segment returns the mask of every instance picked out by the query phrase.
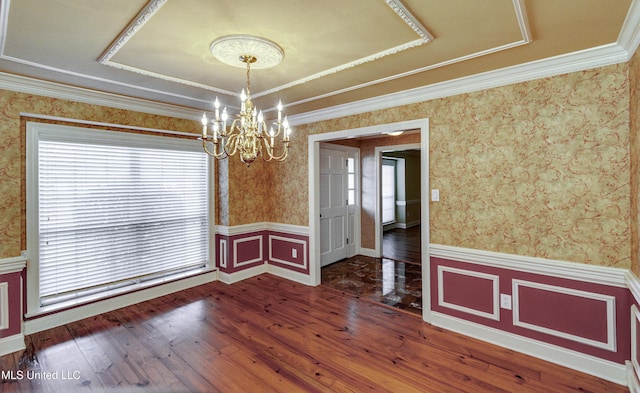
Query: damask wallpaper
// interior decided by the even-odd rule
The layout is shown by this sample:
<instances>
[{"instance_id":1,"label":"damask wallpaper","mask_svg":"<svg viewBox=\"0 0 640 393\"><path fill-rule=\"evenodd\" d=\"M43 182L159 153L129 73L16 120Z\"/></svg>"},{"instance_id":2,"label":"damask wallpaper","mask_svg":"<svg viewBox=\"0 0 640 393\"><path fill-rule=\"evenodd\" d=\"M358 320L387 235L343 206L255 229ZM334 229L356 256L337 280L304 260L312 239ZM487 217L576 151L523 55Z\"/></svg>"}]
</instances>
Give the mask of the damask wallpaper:
<instances>
[{"instance_id":1,"label":"damask wallpaper","mask_svg":"<svg viewBox=\"0 0 640 393\"><path fill-rule=\"evenodd\" d=\"M26 249L26 222L25 147L26 123L20 114L26 113L133 126L187 132L198 129L196 123L191 121L79 103L57 99L0 90L0 171L0 258L7 258L19 256L21 251Z\"/></svg>"},{"instance_id":2,"label":"damask wallpaper","mask_svg":"<svg viewBox=\"0 0 640 393\"><path fill-rule=\"evenodd\" d=\"M640 221L640 51L637 51L629 63L630 107L630 129L631 179L631 263L631 269L636 276L640 276L640 233L639 229Z\"/></svg>"},{"instance_id":3,"label":"damask wallpaper","mask_svg":"<svg viewBox=\"0 0 640 393\"><path fill-rule=\"evenodd\" d=\"M430 234L432 243L622 268L630 268L630 210L629 93L628 64L621 64L527 82L296 127L296 133L306 135L423 118L430 118L430 187L440 189L441 201L430 205ZM306 206L287 204L288 210L278 218L306 217ZM306 190L306 166L286 175L300 182L296 188Z\"/></svg>"},{"instance_id":4,"label":"damask wallpaper","mask_svg":"<svg viewBox=\"0 0 640 393\"><path fill-rule=\"evenodd\" d=\"M441 201L430 205L431 239L433 243L623 268L631 268L631 194L630 119L637 122L636 116L630 116L629 67L636 68L637 61L487 90L295 127L290 159L283 163L257 163L248 168L240 163L228 162L228 168L218 173L220 195L228 195L226 206L219 201L219 224L236 225L266 221L308 226L308 186L307 137L313 134L423 118L430 118L430 187L440 189ZM25 248L24 127L20 112L187 132L198 129L195 122L0 90L0 258L17 256Z\"/></svg>"}]
</instances>

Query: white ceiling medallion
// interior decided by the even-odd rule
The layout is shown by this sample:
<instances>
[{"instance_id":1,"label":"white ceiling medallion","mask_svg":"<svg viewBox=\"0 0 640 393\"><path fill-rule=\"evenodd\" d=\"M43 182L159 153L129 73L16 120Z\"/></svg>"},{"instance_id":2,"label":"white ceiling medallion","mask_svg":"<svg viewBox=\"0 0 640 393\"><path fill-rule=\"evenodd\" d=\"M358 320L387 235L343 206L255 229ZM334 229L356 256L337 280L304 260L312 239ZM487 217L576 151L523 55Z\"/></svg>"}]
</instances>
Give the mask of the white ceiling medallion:
<instances>
[{"instance_id":1,"label":"white ceiling medallion","mask_svg":"<svg viewBox=\"0 0 640 393\"><path fill-rule=\"evenodd\" d=\"M231 66L242 68L246 68L246 62L241 59L241 56L250 55L257 59L251 66L252 69L261 69L270 68L279 64L284 59L284 52L282 48L274 42L260 37L245 35L227 35L219 38L212 42L210 49L213 56L220 61Z\"/></svg>"}]
</instances>

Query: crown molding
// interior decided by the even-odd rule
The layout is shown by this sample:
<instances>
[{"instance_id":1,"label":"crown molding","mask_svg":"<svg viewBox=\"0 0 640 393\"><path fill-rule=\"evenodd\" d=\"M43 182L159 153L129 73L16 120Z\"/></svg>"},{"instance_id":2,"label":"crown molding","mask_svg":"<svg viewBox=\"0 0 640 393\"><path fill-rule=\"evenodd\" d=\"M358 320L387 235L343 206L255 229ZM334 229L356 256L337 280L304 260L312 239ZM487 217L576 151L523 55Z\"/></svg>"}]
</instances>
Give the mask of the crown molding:
<instances>
[{"instance_id":1,"label":"crown molding","mask_svg":"<svg viewBox=\"0 0 640 393\"><path fill-rule=\"evenodd\" d=\"M191 120L199 121L202 111L158 102L89 89L76 87L59 83L40 80L12 74L0 72L0 89L54 98L69 100L88 104L115 108Z\"/></svg>"},{"instance_id":2,"label":"crown molding","mask_svg":"<svg viewBox=\"0 0 640 393\"><path fill-rule=\"evenodd\" d=\"M640 0L633 0L628 12L617 40L617 43L627 51L629 60L634 55L640 43Z\"/></svg>"},{"instance_id":3,"label":"crown molding","mask_svg":"<svg viewBox=\"0 0 640 393\"><path fill-rule=\"evenodd\" d=\"M98 59L98 62L103 64L110 61L111 58L144 26L167 1L168 0L151 0L138 14L130 23L118 37L105 51Z\"/></svg>"},{"instance_id":4,"label":"crown molding","mask_svg":"<svg viewBox=\"0 0 640 393\"><path fill-rule=\"evenodd\" d=\"M418 35L420 36L422 41L428 42L433 40L435 38L433 36L402 3L398 0L385 0L386 4Z\"/></svg>"},{"instance_id":5,"label":"crown molding","mask_svg":"<svg viewBox=\"0 0 640 393\"><path fill-rule=\"evenodd\" d=\"M348 116L410 104L517 83L605 66L629 61L640 44L640 0L633 0L617 42L594 48L483 73L350 103L289 116L290 125L299 125ZM0 73L0 89L69 100L91 104L198 121L202 111L184 107L94 90L34 79L7 73ZM522 0L513 0L515 4L520 4Z\"/></svg>"},{"instance_id":6,"label":"crown molding","mask_svg":"<svg viewBox=\"0 0 640 393\"><path fill-rule=\"evenodd\" d=\"M321 95L312 97L285 105L285 107L297 105L333 96L398 79L427 71L462 62L513 48L531 43L531 34L525 5L522 0L512 0L516 18L522 37L516 41L469 54L423 67L348 87ZM412 47L419 46L434 40L433 36L423 27L419 24L413 15L397 0L386 0L388 6L410 27L419 35L420 39L354 61L292 82L254 95L256 97L276 92L288 88L359 65L393 54L406 50Z\"/></svg>"},{"instance_id":7,"label":"crown molding","mask_svg":"<svg viewBox=\"0 0 640 393\"><path fill-rule=\"evenodd\" d=\"M311 123L410 104L513 84L548 77L626 62L630 60L640 44L640 0L633 0L620 33L615 43L509 67L399 92L295 115L289 115L289 123L293 126ZM525 42L530 36L526 14L522 13L519 17L522 22L520 26ZM522 0L513 0L516 10L523 9Z\"/></svg>"},{"instance_id":8,"label":"crown molding","mask_svg":"<svg viewBox=\"0 0 640 393\"><path fill-rule=\"evenodd\" d=\"M288 115L289 123L293 126L327 120L426 101L461 94L474 92L522 82L600 67L625 62L629 60L628 52L618 44L610 44L595 48L549 58L478 74L385 95L350 103L330 107L295 115Z\"/></svg>"},{"instance_id":9,"label":"crown molding","mask_svg":"<svg viewBox=\"0 0 640 393\"><path fill-rule=\"evenodd\" d=\"M474 75L368 99L289 116L289 122L293 126L311 123L421 102L543 78L620 63L627 62L633 53L616 44L610 44L595 48ZM110 93L82 88L5 73L0 73L0 89L55 98L63 99L90 104L197 121L201 115L201 111L193 109ZM634 48L639 45L640 27L634 30L632 35L628 33L627 44Z\"/></svg>"}]
</instances>

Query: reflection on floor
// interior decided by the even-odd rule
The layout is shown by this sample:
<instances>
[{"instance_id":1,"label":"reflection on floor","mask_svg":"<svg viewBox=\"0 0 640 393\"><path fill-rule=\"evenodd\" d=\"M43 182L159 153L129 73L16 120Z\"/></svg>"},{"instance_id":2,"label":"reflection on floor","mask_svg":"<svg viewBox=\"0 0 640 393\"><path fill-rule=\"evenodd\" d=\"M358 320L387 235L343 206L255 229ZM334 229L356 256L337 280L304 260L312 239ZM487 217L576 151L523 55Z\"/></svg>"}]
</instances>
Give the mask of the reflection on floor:
<instances>
[{"instance_id":1,"label":"reflection on floor","mask_svg":"<svg viewBox=\"0 0 640 393\"><path fill-rule=\"evenodd\" d=\"M421 268L419 264L401 262L386 258L375 258L358 255L357 256L337 262L322 268L321 280L323 285L370 300L401 309L420 315L422 314L422 289Z\"/></svg>"}]
</instances>

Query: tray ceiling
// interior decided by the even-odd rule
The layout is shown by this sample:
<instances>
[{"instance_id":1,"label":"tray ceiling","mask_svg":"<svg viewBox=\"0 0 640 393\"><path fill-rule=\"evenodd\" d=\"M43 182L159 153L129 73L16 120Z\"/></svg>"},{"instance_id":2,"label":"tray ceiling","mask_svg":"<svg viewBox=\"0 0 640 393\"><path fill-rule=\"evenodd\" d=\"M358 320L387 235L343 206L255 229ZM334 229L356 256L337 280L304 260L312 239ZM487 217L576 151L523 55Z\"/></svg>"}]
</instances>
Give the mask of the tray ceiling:
<instances>
[{"instance_id":1,"label":"tray ceiling","mask_svg":"<svg viewBox=\"0 0 640 393\"><path fill-rule=\"evenodd\" d=\"M2 0L1 13L0 71L92 89L197 109L209 109L216 95L227 106L238 107L240 89L245 86L246 70L222 63L214 58L209 49L214 40L225 35L242 34L257 36L276 42L284 51L284 59L277 67L251 70L251 89L257 105L272 109L281 98L290 114L303 113L552 57L616 43L631 5L631 0L562 0L550 1L494 0L473 1L463 0L327 0L319 1L287 0L258 2L213 0Z\"/></svg>"}]
</instances>

